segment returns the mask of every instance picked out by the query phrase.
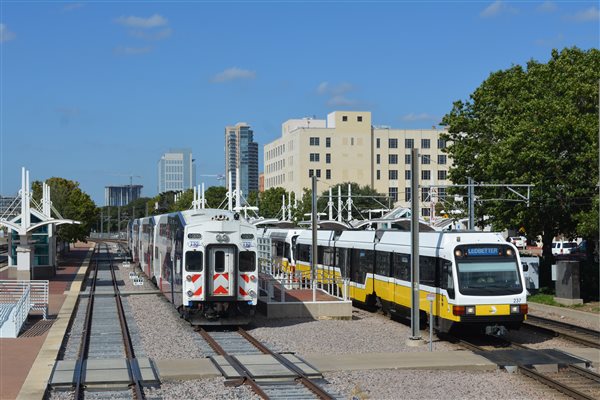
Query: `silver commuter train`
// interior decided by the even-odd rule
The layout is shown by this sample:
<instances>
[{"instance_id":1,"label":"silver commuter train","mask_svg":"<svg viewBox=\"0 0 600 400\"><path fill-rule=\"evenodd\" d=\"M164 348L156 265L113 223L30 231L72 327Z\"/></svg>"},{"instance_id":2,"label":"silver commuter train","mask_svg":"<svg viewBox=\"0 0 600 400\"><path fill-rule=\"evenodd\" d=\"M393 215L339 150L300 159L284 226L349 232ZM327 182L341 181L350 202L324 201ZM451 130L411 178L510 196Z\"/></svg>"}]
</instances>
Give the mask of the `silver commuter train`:
<instances>
[{"instance_id":1,"label":"silver commuter train","mask_svg":"<svg viewBox=\"0 0 600 400\"><path fill-rule=\"evenodd\" d=\"M215 324L248 324L254 315L258 297L257 242L257 229L237 214L226 210L204 209L177 212L137 219L129 224L128 239L133 261L138 264L147 276L187 320L196 325Z\"/></svg>"}]
</instances>

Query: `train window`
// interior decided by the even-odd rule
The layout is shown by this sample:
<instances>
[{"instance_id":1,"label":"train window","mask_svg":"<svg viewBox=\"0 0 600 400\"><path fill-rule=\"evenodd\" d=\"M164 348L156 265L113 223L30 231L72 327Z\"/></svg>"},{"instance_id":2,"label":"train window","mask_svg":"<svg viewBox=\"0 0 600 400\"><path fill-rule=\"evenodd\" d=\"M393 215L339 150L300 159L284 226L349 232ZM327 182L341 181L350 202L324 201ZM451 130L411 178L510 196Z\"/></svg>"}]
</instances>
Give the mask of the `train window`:
<instances>
[{"instance_id":1,"label":"train window","mask_svg":"<svg viewBox=\"0 0 600 400\"><path fill-rule=\"evenodd\" d=\"M298 244L297 249L297 260L300 261L306 262L310 262L310 256L311 246L302 244Z\"/></svg>"},{"instance_id":2,"label":"train window","mask_svg":"<svg viewBox=\"0 0 600 400\"><path fill-rule=\"evenodd\" d=\"M373 273L373 266L374 262L373 257L373 250L353 249L353 253L351 268L351 281L359 283L364 283L366 279L366 273Z\"/></svg>"},{"instance_id":3,"label":"train window","mask_svg":"<svg viewBox=\"0 0 600 400\"><path fill-rule=\"evenodd\" d=\"M283 257L284 255L284 243L279 241L277 241L276 243L275 241L276 250L275 255L279 257Z\"/></svg>"},{"instance_id":4,"label":"train window","mask_svg":"<svg viewBox=\"0 0 600 400\"><path fill-rule=\"evenodd\" d=\"M335 264L334 249L331 247L323 247L323 257L322 264L326 266L334 266Z\"/></svg>"},{"instance_id":5,"label":"train window","mask_svg":"<svg viewBox=\"0 0 600 400\"><path fill-rule=\"evenodd\" d=\"M406 254L394 253L393 263L394 277L399 280L410 281L410 256Z\"/></svg>"},{"instance_id":6,"label":"train window","mask_svg":"<svg viewBox=\"0 0 600 400\"><path fill-rule=\"evenodd\" d=\"M391 253L387 252L379 251L376 254L376 264L375 273L379 275L386 276L390 276L390 265Z\"/></svg>"},{"instance_id":7,"label":"train window","mask_svg":"<svg viewBox=\"0 0 600 400\"><path fill-rule=\"evenodd\" d=\"M317 263L320 264L324 264L323 260L324 256L324 247L322 246L318 246L317 249Z\"/></svg>"},{"instance_id":8,"label":"train window","mask_svg":"<svg viewBox=\"0 0 600 400\"><path fill-rule=\"evenodd\" d=\"M454 289L453 277L452 272L452 262L445 260L440 260L441 267L440 282L440 287L447 290L449 298L454 299L455 294Z\"/></svg>"},{"instance_id":9,"label":"train window","mask_svg":"<svg viewBox=\"0 0 600 400\"><path fill-rule=\"evenodd\" d=\"M435 286L435 278L436 262L436 258L432 257L420 256L419 259L419 279L421 284L432 286Z\"/></svg>"},{"instance_id":10,"label":"train window","mask_svg":"<svg viewBox=\"0 0 600 400\"><path fill-rule=\"evenodd\" d=\"M285 244L284 242L284 257L289 261L293 260L292 259L291 254L291 249L290 244L286 242Z\"/></svg>"},{"instance_id":11,"label":"train window","mask_svg":"<svg viewBox=\"0 0 600 400\"><path fill-rule=\"evenodd\" d=\"M350 265L350 261L349 259L350 255L350 251L347 250L349 249L341 248L337 248L335 249L336 253L336 265L339 266L341 273L344 278L347 278Z\"/></svg>"},{"instance_id":12,"label":"train window","mask_svg":"<svg viewBox=\"0 0 600 400\"><path fill-rule=\"evenodd\" d=\"M214 252L214 272L217 273L221 273L225 271L225 252L220 250Z\"/></svg>"},{"instance_id":13,"label":"train window","mask_svg":"<svg viewBox=\"0 0 600 400\"><path fill-rule=\"evenodd\" d=\"M158 247L155 247L155 258L158 258L159 256L159 254Z\"/></svg>"},{"instance_id":14,"label":"train window","mask_svg":"<svg viewBox=\"0 0 600 400\"><path fill-rule=\"evenodd\" d=\"M254 252L250 251L244 251L239 253L239 272L251 272L255 271L256 267L256 256Z\"/></svg>"},{"instance_id":15,"label":"train window","mask_svg":"<svg viewBox=\"0 0 600 400\"><path fill-rule=\"evenodd\" d=\"M203 253L196 251L187 251L186 254L186 270L188 271L201 272L203 269Z\"/></svg>"}]
</instances>

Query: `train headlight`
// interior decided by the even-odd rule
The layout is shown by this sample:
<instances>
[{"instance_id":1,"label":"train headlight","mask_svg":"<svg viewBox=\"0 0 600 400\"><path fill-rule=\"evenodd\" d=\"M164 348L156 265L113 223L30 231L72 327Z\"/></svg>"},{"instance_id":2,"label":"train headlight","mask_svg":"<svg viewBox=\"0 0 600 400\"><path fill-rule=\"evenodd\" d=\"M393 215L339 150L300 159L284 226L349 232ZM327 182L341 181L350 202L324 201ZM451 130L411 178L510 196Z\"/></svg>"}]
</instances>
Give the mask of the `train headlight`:
<instances>
[{"instance_id":1,"label":"train headlight","mask_svg":"<svg viewBox=\"0 0 600 400\"><path fill-rule=\"evenodd\" d=\"M462 257L463 255L462 251L460 249L456 249L454 253L455 257Z\"/></svg>"},{"instance_id":2,"label":"train headlight","mask_svg":"<svg viewBox=\"0 0 600 400\"><path fill-rule=\"evenodd\" d=\"M511 305L510 308L510 313L512 314L516 314L520 313L520 309L519 305Z\"/></svg>"},{"instance_id":3,"label":"train headlight","mask_svg":"<svg viewBox=\"0 0 600 400\"><path fill-rule=\"evenodd\" d=\"M188 290L186 294L187 294L188 297L192 297L193 296L193 292L190 290Z\"/></svg>"},{"instance_id":4,"label":"train headlight","mask_svg":"<svg viewBox=\"0 0 600 400\"><path fill-rule=\"evenodd\" d=\"M254 280L255 282L257 278L255 277L257 276L252 275L250 276L250 280L254 282Z\"/></svg>"},{"instance_id":5,"label":"train headlight","mask_svg":"<svg viewBox=\"0 0 600 400\"><path fill-rule=\"evenodd\" d=\"M191 275L186 275L186 281L191 282L192 280L192 279Z\"/></svg>"},{"instance_id":6,"label":"train headlight","mask_svg":"<svg viewBox=\"0 0 600 400\"><path fill-rule=\"evenodd\" d=\"M465 314L468 315L475 315L476 307L477 306L466 306L465 309Z\"/></svg>"},{"instance_id":7,"label":"train headlight","mask_svg":"<svg viewBox=\"0 0 600 400\"><path fill-rule=\"evenodd\" d=\"M218 242L222 242L223 238L222 240L222 236L221 234L217 234L216 237L216 239Z\"/></svg>"},{"instance_id":8,"label":"train headlight","mask_svg":"<svg viewBox=\"0 0 600 400\"><path fill-rule=\"evenodd\" d=\"M222 235L222 240L224 243L228 243L230 240L229 236L225 234Z\"/></svg>"},{"instance_id":9,"label":"train headlight","mask_svg":"<svg viewBox=\"0 0 600 400\"><path fill-rule=\"evenodd\" d=\"M255 298L256 296L256 292L254 290L250 290L248 293L250 297Z\"/></svg>"},{"instance_id":10,"label":"train headlight","mask_svg":"<svg viewBox=\"0 0 600 400\"><path fill-rule=\"evenodd\" d=\"M506 250L506 256L510 256L514 255L514 251L513 250L509 248L509 249Z\"/></svg>"}]
</instances>

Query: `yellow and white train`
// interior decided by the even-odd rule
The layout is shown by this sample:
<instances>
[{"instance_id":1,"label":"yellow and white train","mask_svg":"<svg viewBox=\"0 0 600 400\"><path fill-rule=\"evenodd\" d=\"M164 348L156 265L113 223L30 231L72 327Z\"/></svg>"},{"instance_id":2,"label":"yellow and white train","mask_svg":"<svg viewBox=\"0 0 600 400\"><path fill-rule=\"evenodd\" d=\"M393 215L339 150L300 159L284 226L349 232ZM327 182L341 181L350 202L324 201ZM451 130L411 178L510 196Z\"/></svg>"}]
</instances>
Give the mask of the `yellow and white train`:
<instances>
[{"instance_id":1,"label":"yellow and white train","mask_svg":"<svg viewBox=\"0 0 600 400\"><path fill-rule=\"evenodd\" d=\"M430 306L426 296L431 293L435 295L433 303L434 328L442 333L461 328L484 331L491 334L502 334L508 329L518 329L526 318L527 310L525 281L518 251L511 243L507 243L500 234L481 232L421 232L419 239L420 302L421 318L426 319ZM411 302L411 233L402 231L318 231L318 246L317 275L318 279L343 285L341 277L347 279L348 287L344 288L354 302L380 307L383 311L393 316L410 316ZM310 271L310 259L312 240L311 231L301 231L294 240L296 245L288 262L292 269L308 275Z\"/></svg>"}]
</instances>

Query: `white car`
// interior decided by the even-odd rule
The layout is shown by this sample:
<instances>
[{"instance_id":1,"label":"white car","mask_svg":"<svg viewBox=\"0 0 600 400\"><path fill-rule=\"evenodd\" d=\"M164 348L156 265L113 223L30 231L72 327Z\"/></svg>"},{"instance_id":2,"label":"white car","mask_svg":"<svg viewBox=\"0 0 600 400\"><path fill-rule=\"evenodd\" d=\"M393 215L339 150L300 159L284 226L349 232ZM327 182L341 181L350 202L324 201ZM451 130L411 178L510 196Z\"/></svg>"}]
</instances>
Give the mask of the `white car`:
<instances>
[{"instance_id":1,"label":"white car","mask_svg":"<svg viewBox=\"0 0 600 400\"><path fill-rule=\"evenodd\" d=\"M509 237L509 241L513 244L518 248L525 249L527 244L527 240L525 237L521 236L517 237Z\"/></svg>"},{"instance_id":2,"label":"white car","mask_svg":"<svg viewBox=\"0 0 600 400\"><path fill-rule=\"evenodd\" d=\"M556 241L552 243L552 250L551 250L553 255L570 254L575 250L577 246L577 242Z\"/></svg>"}]
</instances>

